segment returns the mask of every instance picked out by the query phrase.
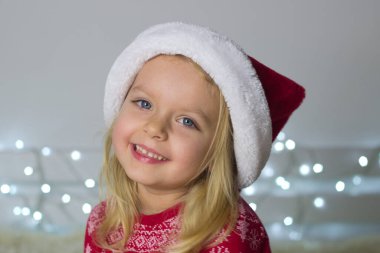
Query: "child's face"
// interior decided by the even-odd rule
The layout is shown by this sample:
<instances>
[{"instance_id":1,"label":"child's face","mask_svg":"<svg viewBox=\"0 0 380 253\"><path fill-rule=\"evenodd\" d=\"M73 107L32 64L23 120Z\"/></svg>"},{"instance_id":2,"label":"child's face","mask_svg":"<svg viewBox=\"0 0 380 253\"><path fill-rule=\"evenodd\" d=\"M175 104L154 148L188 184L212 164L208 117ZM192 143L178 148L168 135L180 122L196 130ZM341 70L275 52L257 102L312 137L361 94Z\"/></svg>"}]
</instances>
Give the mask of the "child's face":
<instances>
[{"instance_id":1,"label":"child's face","mask_svg":"<svg viewBox=\"0 0 380 253\"><path fill-rule=\"evenodd\" d=\"M184 185L198 173L202 161L209 148L216 129L219 107L219 96L217 88L206 81L202 73L189 62L174 56L159 56L145 63L137 76L124 102L119 115L116 119L113 130L112 137L113 146L117 157L128 176L140 186L148 187L152 190L165 191L184 191Z\"/></svg>"}]
</instances>

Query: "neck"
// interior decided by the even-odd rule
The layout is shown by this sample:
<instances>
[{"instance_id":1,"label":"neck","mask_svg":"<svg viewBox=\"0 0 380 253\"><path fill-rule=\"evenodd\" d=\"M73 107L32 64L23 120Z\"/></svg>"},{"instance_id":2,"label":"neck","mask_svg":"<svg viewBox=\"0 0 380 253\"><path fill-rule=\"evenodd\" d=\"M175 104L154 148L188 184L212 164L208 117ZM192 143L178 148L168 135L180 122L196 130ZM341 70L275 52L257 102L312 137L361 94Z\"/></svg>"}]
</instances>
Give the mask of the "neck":
<instances>
[{"instance_id":1,"label":"neck","mask_svg":"<svg viewBox=\"0 0 380 253\"><path fill-rule=\"evenodd\" d=\"M140 205L139 209L140 213L148 215L153 214L159 213L181 202L182 198L186 192L185 190L177 191L160 191L154 190L142 185L138 185L138 194Z\"/></svg>"}]
</instances>

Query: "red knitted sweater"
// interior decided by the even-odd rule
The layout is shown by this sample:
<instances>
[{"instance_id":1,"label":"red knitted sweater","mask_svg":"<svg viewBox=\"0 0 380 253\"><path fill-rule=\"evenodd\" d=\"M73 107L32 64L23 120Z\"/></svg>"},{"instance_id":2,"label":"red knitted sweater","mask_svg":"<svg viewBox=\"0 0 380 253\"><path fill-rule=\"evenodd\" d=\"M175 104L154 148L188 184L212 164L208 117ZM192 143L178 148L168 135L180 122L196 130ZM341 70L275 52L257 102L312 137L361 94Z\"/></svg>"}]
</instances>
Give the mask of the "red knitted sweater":
<instances>
[{"instance_id":1,"label":"red knitted sweater","mask_svg":"<svg viewBox=\"0 0 380 253\"><path fill-rule=\"evenodd\" d=\"M172 236L179 232L179 204L160 213L151 215L142 215L139 223L135 224L133 234L129 239L125 248L125 253L134 252L146 253L161 252L165 251L159 250L173 243ZM203 249L200 253L271 253L268 237L264 227L256 214L242 198L239 202L239 217L233 232L228 235L222 242L215 246ZM93 209L88 218L85 235L84 248L84 253L111 253L111 251L102 249L95 245L93 238L94 233L101 222L104 218L105 212L105 202L102 202ZM110 234L107 238L108 244L112 244L123 238L123 232L121 229Z\"/></svg>"}]
</instances>

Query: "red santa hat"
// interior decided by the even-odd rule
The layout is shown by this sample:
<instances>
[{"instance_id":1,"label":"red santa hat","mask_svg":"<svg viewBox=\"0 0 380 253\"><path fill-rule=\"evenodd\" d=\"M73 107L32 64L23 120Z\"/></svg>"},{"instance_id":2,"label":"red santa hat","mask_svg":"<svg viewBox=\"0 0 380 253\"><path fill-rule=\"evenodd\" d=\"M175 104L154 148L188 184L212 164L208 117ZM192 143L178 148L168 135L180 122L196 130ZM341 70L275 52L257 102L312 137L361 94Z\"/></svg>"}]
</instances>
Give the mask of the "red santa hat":
<instances>
[{"instance_id":1,"label":"red santa hat","mask_svg":"<svg viewBox=\"0 0 380 253\"><path fill-rule=\"evenodd\" d=\"M213 79L223 94L229 109L234 132L233 132L235 156L238 169L238 176L239 188L244 188L256 180L269 157L272 142L283 127L292 113L301 103L305 95L304 89L293 81L277 73L246 54L239 46L230 39L208 28L179 22L174 22L156 25L142 32L119 56L114 63L110 71L106 82L104 102L104 115L106 126L110 127L113 121L117 116L129 88L132 84L134 78L145 62L155 56L162 54L174 55L180 54L190 58L202 67Z\"/></svg>"}]
</instances>

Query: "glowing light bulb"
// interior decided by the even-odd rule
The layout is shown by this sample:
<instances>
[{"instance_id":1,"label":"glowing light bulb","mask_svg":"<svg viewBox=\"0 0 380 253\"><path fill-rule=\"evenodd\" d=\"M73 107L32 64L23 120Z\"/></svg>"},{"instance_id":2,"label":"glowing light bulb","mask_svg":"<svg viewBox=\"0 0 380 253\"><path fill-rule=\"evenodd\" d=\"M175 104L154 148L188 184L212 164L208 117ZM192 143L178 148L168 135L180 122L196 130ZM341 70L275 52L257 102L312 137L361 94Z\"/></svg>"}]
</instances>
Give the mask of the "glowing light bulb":
<instances>
[{"instance_id":1,"label":"glowing light bulb","mask_svg":"<svg viewBox=\"0 0 380 253\"><path fill-rule=\"evenodd\" d=\"M16 185L11 185L10 188L10 194L13 195L17 193L18 189Z\"/></svg>"},{"instance_id":2,"label":"glowing light bulb","mask_svg":"<svg viewBox=\"0 0 380 253\"><path fill-rule=\"evenodd\" d=\"M271 167L267 166L263 169L262 173L263 177L268 178L270 178L274 176L274 169Z\"/></svg>"},{"instance_id":3,"label":"glowing light bulb","mask_svg":"<svg viewBox=\"0 0 380 253\"><path fill-rule=\"evenodd\" d=\"M273 223L270 227L270 230L272 234L279 235L280 235L282 230L282 226L281 223L275 222L277 223Z\"/></svg>"},{"instance_id":4,"label":"glowing light bulb","mask_svg":"<svg viewBox=\"0 0 380 253\"><path fill-rule=\"evenodd\" d=\"M313 165L313 171L318 174L319 172L320 174L323 170L323 166L324 165L317 163Z\"/></svg>"},{"instance_id":5,"label":"glowing light bulb","mask_svg":"<svg viewBox=\"0 0 380 253\"><path fill-rule=\"evenodd\" d=\"M281 188L284 190L289 190L290 188L290 183L288 181L284 181L283 183L282 181Z\"/></svg>"},{"instance_id":6,"label":"glowing light bulb","mask_svg":"<svg viewBox=\"0 0 380 253\"><path fill-rule=\"evenodd\" d=\"M286 149L287 148L289 150L294 150L296 146L296 144L293 140L289 139L285 142Z\"/></svg>"},{"instance_id":7,"label":"glowing light bulb","mask_svg":"<svg viewBox=\"0 0 380 253\"><path fill-rule=\"evenodd\" d=\"M81 153L79 151L75 150L73 152L72 150L71 156L72 160L76 161L80 159L81 157Z\"/></svg>"},{"instance_id":8,"label":"glowing light bulb","mask_svg":"<svg viewBox=\"0 0 380 253\"><path fill-rule=\"evenodd\" d=\"M44 147L41 149L41 153L45 156L50 156L52 152L50 148L48 147Z\"/></svg>"},{"instance_id":9,"label":"glowing light bulb","mask_svg":"<svg viewBox=\"0 0 380 253\"><path fill-rule=\"evenodd\" d=\"M301 175L306 176L310 174L310 167L308 165L304 164L300 166L299 171Z\"/></svg>"},{"instance_id":10,"label":"glowing light bulb","mask_svg":"<svg viewBox=\"0 0 380 253\"><path fill-rule=\"evenodd\" d=\"M29 166L27 166L26 168L25 166L24 173L26 176L29 176L33 174L33 168Z\"/></svg>"},{"instance_id":11,"label":"glowing light bulb","mask_svg":"<svg viewBox=\"0 0 380 253\"><path fill-rule=\"evenodd\" d=\"M41 187L41 191L44 193L49 193L51 190L51 188L49 184L43 184Z\"/></svg>"},{"instance_id":12,"label":"glowing light bulb","mask_svg":"<svg viewBox=\"0 0 380 253\"><path fill-rule=\"evenodd\" d=\"M82 210L84 214L89 214L90 213L92 208L90 204L86 203L84 205L83 203Z\"/></svg>"},{"instance_id":13,"label":"glowing light bulb","mask_svg":"<svg viewBox=\"0 0 380 253\"><path fill-rule=\"evenodd\" d=\"M287 226L289 226L293 224L293 218L289 216L284 219L284 224Z\"/></svg>"},{"instance_id":14,"label":"glowing light bulb","mask_svg":"<svg viewBox=\"0 0 380 253\"><path fill-rule=\"evenodd\" d=\"M17 140L15 143L16 148L19 149L23 149L24 147L24 142L21 140Z\"/></svg>"},{"instance_id":15,"label":"glowing light bulb","mask_svg":"<svg viewBox=\"0 0 380 253\"><path fill-rule=\"evenodd\" d=\"M285 178L280 176L281 177L277 177L275 181L278 186L279 186L284 190L288 190L290 188L290 184Z\"/></svg>"},{"instance_id":16,"label":"glowing light bulb","mask_svg":"<svg viewBox=\"0 0 380 253\"><path fill-rule=\"evenodd\" d=\"M86 179L85 182L85 186L88 188L93 188L95 185L95 181L92 179Z\"/></svg>"},{"instance_id":17,"label":"glowing light bulb","mask_svg":"<svg viewBox=\"0 0 380 253\"><path fill-rule=\"evenodd\" d=\"M323 208L325 205L325 201L322 197L318 197L314 199L314 206L318 208Z\"/></svg>"},{"instance_id":18,"label":"glowing light bulb","mask_svg":"<svg viewBox=\"0 0 380 253\"><path fill-rule=\"evenodd\" d=\"M42 214L41 212L37 211L36 210L33 214L33 219L37 221L40 221L41 220L43 215Z\"/></svg>"},{"instance_id":19,"label":"glowing light bulb","mask_svg":"<svg viewBox=\"0 0 380 253\"><path fill-rule=\"evenodd\" d=\"M14 215L18 216L22 214L22 210L21 207L17 206L13 208L13 211Z\"/></svg>"},{"instance_id":20,"label":"glowing light bulb","mask_svg":"<svg viewBox=\"0 0 380 253\"><path fill-rule=\"evenodd\" d=\"M280 177L277 177L275 181L278 186L281 186L283 182L285 182L286 181L284 177L278 176Z\"/></svg>"},{"instance_id":21,"label":"glowing light bulb","mask_svg":"<svg viewBox=\"0 0 380 253\"><path fill-rule=\"evenodd\" d=\"M63 194L61 200L62 202L66 204L70 202L71 198L72 197L68 194Z\"/></svg>"},{"instance_id":22,"label":"glowing light bulb","mask_svg":"<svg viewBox=\"0 0 380 253\"><path fill-rule=\"evenodd\" d=\"M275 151L279 152L284 150L284 144L281 142L276 142L274 145L274 147Z\"/></svg>"},{"instance_id":23,"label":"glowing light bulb","mask_svg":"<svg viewBox=\"0 0 380 253\"><path fill-rule=\"evenodd\" d=\"M355 175L352 179L353 184L357 186L361 184L362 180L362 179L359 175Z\"/></svg>"},{"instance_id":24,"label":"glowing light bulb","mask_svg":"<svg viewBox=\"0 0 380 253\"><path fill-rule=\"evenodd\" d=\"M336 190L339 192L340 192L344 191L345 187L345 183L341 181L338 181L335 186Z\"/></svg>"},{"instance_id":25,"label":"glowing light bulb","mask_svg":"<svg viewBox=\"0 0 380 253\"><path fill-rule=\"evenodd\" d=\"M1 193L6 194L10 193L11 189L10 185L6 184L2 184L4 185L1 185L0 189Z\"/></svg>"},{"instance_id":26,"label":"glowing light bulb","mask_svg":"<svg viewBox=\"0 0 380 253\"><path fill-rule=\"evenodd\" d=\"M243 189L243 194L247 196L251 196L255 193L255 189L253 185L251 185Z\"/></svg>"},{"instance_id":27,"label":"glowing light bulb","mask_svg":"<svg viewBox=\"0 0 380 253\"><path fill-rule=\"evenodd\" d=\"M361 156L358 161L361 167L366 167L368 165L368 161L367 157L363 156Z\"/></svg>"},{"instance_id":28,"label":"glowing light bulb","mask_svg":"<svg viewBox=\"0 0 380 253\"><path fill-rule=\"evenodd\" d=\"M30 214L30 209L27 207L23 207L21 210L21 214L24 216L29 216Z\"/></svg>"}]
</instances>

